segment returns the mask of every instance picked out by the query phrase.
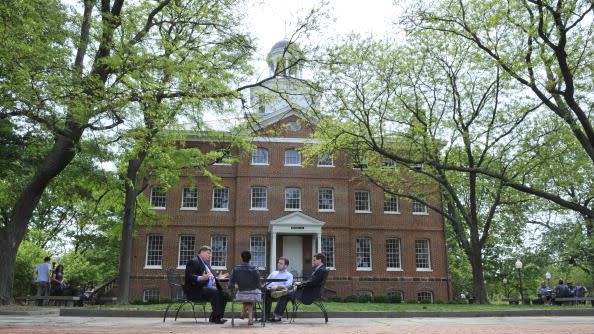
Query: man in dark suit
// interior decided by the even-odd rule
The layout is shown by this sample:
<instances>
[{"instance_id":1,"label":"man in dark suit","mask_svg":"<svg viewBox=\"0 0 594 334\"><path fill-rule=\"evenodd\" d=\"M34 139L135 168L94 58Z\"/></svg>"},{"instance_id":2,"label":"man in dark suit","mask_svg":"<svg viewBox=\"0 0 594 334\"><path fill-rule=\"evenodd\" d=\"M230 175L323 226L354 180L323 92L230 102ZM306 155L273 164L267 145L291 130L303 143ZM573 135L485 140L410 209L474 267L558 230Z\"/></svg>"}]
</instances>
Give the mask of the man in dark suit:
<instances>
[{"instance_id":1,"label":"man in dark suit","mask_svg":"<svg viewBox=\"0 0 594 334\"><path fill-rule=\"evenodd\" d=\"M327 274L327 270L325 265L326 257L323 253L318 253L314 255L312 262L314 269L310 277L306 280L300 283L295 283L295 292L290 292L286 295L281 297L278 302L274 312L274 316L270 321L281 321L287 304L290 299L294 297L296 300L300 300L303 304L308 305L312 304L316 299L320 297L321 291Z\"/></svg>"},{"instance_id":2,"label":"man in dark suit","mask_svg":"<svg viewBox=\"0 0 594 334\"><path fill-rule=\"evenodd\" d=\"M202 246L199 250L198 255L190 260L186 265L184 291L188 299L192 301L201 301L206 300L210 301L212 308L212 312L209 319L209 322L220 324L226 323L226 319L223 319L225 307L227 302L227 296L216 279L227 278L227 273L216 278L209 264L212 251L209 246Z\"/></svg>"}]
</instances>

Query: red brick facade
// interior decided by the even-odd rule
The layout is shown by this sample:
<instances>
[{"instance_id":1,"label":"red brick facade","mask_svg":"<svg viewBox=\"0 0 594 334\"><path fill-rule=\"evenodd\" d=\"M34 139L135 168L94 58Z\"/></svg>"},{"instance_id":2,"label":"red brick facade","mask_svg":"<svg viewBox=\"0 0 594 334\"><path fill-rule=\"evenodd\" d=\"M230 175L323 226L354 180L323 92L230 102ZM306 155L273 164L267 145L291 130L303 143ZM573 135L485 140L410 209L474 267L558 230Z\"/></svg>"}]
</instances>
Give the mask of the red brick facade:
<instances>
[{"instance_id":1,"label":"red brick facade","mask_svg":"<svg viewBox=\"0 0 594 334\"><path fill-rule=\"evenodd\" d=\"M268 150L268 165L252 165L249 157L234 165L215 165L208 168L215 174L221 177L223 185L228 188L228 211L213 211L213 186L204 176L194 175L182 177L180 186L169 190L165 197L165 209L159 209L163 217L163 226L141 227L134 238L131 278L130 300L139 300L157 291L161 298L169 298L169 291L165 277L166 268L177 268L181 236L194 236L194 249L204 244L210 245L212 236L223 236L226 240L226 271L240 261L239 255L242 250L249 249L252 236L265 236L266 251L264 273L269 273L274 240L276 257L283 255L295 263L294 257L303 257L303 275L308 275L312 252L319 251L319 238L334 237L334 266L329 276L327 286L342 295L369 293L380 295L397 292L401 293L404 300L417 299L420 293L430 293L433 299L445 301L450 299L443 221L440 215L430 210L425 214L413 214L412 202L399 198L399 213L384 213L384 193L377 187L357 180L358 171L352 168L352 163L344 156L334 157L334 167L302 166L285 166L285 149L301 148L310 131L305 126L299 131L280 131L273 137L261 138L253 144ZM362 238L370 239L371 268L357 269L356 240ZM316 226L322 234L298 233L303 227L292 226L290 221L275 231L272 222L284 217L303 219ZM397 239L400 243L400 268L387 270L387 239ZM429 269L417 270L416 240L429 240ZM180 210L184 185L196 186L198 195L197 209ZM285 211L285 190L288 186L301 189L300 211ZM251 187L266 187L266 210L251 210ZM334 211L321 212L318 205L320 188L332 189ZM355 191L368 191L370 198L370 212L355 212ZM158 240L152 259L162 264L146 268L148 235ZM293 254L282 254L287 229L291 229L292 242L304 251ZM204 150L213 149L205 142L197 140L187 144ZM290 116L276 124L295 121L295 116ZM152 196L148 189L145 195ZM162 249L159 257L159 243Z\"/></svg>"}]
</instances>

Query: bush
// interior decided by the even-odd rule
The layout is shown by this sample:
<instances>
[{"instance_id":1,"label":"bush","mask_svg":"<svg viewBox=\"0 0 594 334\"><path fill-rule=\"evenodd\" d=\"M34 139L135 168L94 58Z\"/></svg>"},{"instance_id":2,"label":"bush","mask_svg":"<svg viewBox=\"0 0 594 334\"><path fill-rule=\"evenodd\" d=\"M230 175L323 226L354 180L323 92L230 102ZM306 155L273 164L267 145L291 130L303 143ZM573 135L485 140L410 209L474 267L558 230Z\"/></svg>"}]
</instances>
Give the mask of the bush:
<instances>
[{"instance_id":1,"label":"bush","mask_svg":"<svg viewBox=\"0 0 594 334\"><path fill-rule=\"evenodd\" d=\"M398 304L402 302L402 296L399 294L396 294L388 296L390 304L391 303L396 303Z\"/></svg>"},{"instance_id":2,"label":"bush","mask_svg":"<svg viewBox=\"0 0 594 334\"><path fill-rule=\"evenodd\" d=\"M335 295L329 297L329 301L334 302L344 302L344 300L341 296Z\"/></svg>"},{"instance_id":3,"label":"bush","mask_svg":"<svg viewBox=\"0 0 594 334\"><path fill-rule=\"evenodd\" d=\"M390 303L389 296L383 295L377 295L379 296L374 296L373 301L376 303Z\"/></svg>"},{"instance_id":4,"label":"bush","mask_svg":"<svg viewBox=\"0 0 594 334\"><path fill-rule=\"evenodd\" d=\"M430 304L433 302L429 299L423 299L419 301L419 304Z\"/></svg>"},{"instance_id":5,"label":"bush","mask_svg":"<svg viewBox=\"0 0 594 334\"><path fill-rule=\"evenodd\" d=\"M408 299L406 302L406 304L416 304L419 302L415 299Z\"/></svg>"},{"instance_id":6,"label":"bush","mask_svg":"<svg viewBox=\"0 0 594 334\"><path fill-rule=\"evenodd\" d=\"M438 300L434 300L434 304L445 304L444 301L437 299Z\"/></svg>"},{"instance_id":7,"label":"bush","mask_svg":"<svg viewBox=\"0 0 594 334\"><path fill-rule=\"evenodd\" d=\"M351 295L344 297L343 301L346 303L355 303L359 301L357 296L355 295Z\"/></svg>"}]
</instances>

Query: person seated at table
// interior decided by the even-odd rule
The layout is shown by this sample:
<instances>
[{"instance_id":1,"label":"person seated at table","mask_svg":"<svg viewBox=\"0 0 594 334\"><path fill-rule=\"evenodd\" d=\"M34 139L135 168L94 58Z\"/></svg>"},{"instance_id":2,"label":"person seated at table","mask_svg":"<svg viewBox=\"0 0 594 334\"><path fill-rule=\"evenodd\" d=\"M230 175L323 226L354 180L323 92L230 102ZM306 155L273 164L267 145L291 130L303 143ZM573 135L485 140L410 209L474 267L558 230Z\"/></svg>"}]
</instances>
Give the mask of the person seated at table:
<instances>
[{"instance_id":1,"label":"person seated at table","mask_svg":"<svg viewBox=\"0 0 594 334\"><path fill-rule=\"evenodd\" d=\"M284 312L289 299L293 297L306 305L312 304L320 295L327 269L325 265L326 257L323 253L318 253L313 256L312 263L314 267L311 275L307 280L295 284L295 289L293 293L281 297L275 309L274 318L270 321L282 321L282 315Z\"/></svg>"},{"instance_id":2,"label":"person seated at table","mask_svg":"<svg viewBox=\"0 0 594 334\"><path fill-rule=\"evenodd\" d=\"M267 279L286 279L286 281L272 282L267 285L265 303L265 314L269 316L269 320L273 320L273 316L271 313L271 308L273 299L277 299L289 293L292 293L293 287L293 276L288 270L289 260L284 257L279 257L277 264L277 270L270 273Z\"/></svg>"},{"instance_id":3,"label":"person seated at table","mask_svg":"<svg viewBox=\"0 0 594 334\"><path fill-rule=\"evenodd\" d=\"M215 277L213 272L209 264L212 251L210 247L205 245L199 248L198 255L188 261L185 271L185 283L183 288L187 298L191 301L199 302L203 300L207 300L211 303L212 311L208 322L222 324L227 321L223 318L227 300L227 295L223 290L217 278L224 279L229 275L225 274Z\"/></svg>"},{"instance_id":4,"label":"person seated at table","mask_svg":"<svg viewBox=\"0 0 594 334\"><path fill-rule=\"evenodd\" d=\"M551 302L551 291L547 285L546 286L546 282L541 282L540 286L537 290L537 296L542 300L543 304L550 304Z\"/></svg>"},{"instance_id":5,"label":"person seated at table","mask_svg":"<svg viewBox=\"0 0 594 334\"><path fill-rule=\"evenodd\" d=\"M253 325L253 313L255 302L261 302L260 275L256 267L250 264L251 256L251 252L245 249L241 254L242 263L234 267L229 280L228 286L236 291L234 300L237 301L243 302L243 305L240 317L242 320L247 314L248 320L248 325Z\"/></svg>"}]
</instances>

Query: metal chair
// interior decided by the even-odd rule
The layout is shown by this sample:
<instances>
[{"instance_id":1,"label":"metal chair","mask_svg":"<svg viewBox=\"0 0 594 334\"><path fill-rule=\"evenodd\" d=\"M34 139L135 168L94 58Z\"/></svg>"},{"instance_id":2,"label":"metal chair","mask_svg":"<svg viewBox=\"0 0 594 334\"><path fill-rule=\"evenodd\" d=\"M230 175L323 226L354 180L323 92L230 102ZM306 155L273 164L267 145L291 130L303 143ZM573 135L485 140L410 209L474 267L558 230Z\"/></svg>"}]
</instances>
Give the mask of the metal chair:
<instances>
[{"instance_id":1,"label":"metal chair","mask_svg":"<svg viewBox=\"0 0 594 334\"><path fill-rule=\"evenodd\" d=\"M198 323L196 316L195 309L195 305L201 305L203 308L203 313L205 321L207 323L206 301L192 301L187 298L183 289L183 281L181 275L174 270L176 269L170 268L167 271L167 276L168 282L170 289L170 296L171 300L166 309L163 318L164 323L169 310L172 306L177 306L177 310L175 314L175 318L174 321L176 321L179 313L182 307L187 304L191 305L195 321Z\"/></svg>"},{"instance_id":2,"label":"metal chair","mask_svg":"<svg viewBox=\"0 0 594 334\"><path fill-rule=\"evenodd\" d=\"M325 270L322 282L321 283L320 293L318 297L314 300L312 304L316 305L321 310L323 314L325 319L325 323L329 322L328 321L328 316L326 308L324 303L327 299L325 295L327 291L332 291L325 288L325 285L328 277L329 271ZM293 308L291 317L290 322L294 322L297 314L298 308L304 303L298 299L293 296L290 300L292 303Z\"/></svg>"},{"instance_id":3,"label":"metal chair","mask_svg":"<svg viewBox=\"0 0 594 334\"><path fill-rule=\"evenodd\" d=\"M231 302L232 310L231 315L232 313L232 318L231 323L233 328L234 326L234 322L235 314L234 307L235 303L251 302L251 299L250 301L240 300L242 299L237 299L235 293L231 294L233 295ZM262 312L263 308L263 304L262 293L260 293L260 301L258 301L254 302L254 321L258 322L257 311L259 307ZM242 294L250 294L250 292L247 292L243 291ZM265 327L265 322L261 322L263 327L264 325ZM256 293L253 294L256 295Z\"/></svg>"}]
</instances>

